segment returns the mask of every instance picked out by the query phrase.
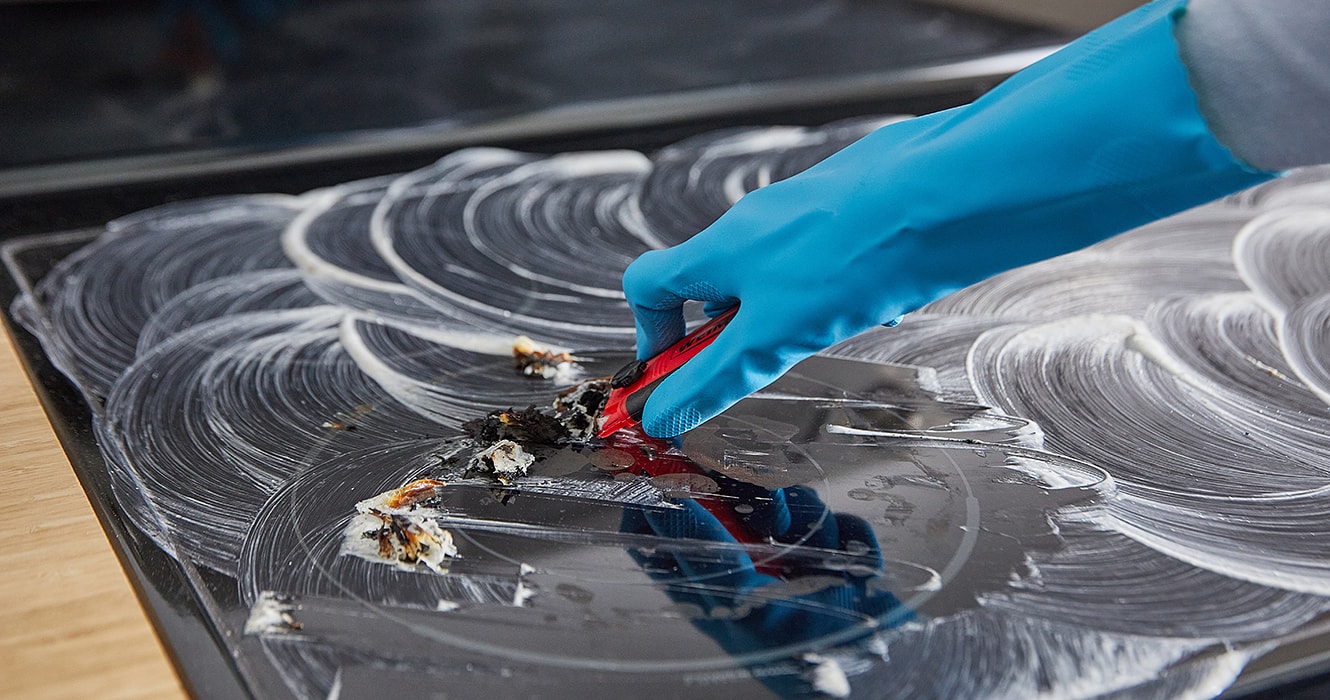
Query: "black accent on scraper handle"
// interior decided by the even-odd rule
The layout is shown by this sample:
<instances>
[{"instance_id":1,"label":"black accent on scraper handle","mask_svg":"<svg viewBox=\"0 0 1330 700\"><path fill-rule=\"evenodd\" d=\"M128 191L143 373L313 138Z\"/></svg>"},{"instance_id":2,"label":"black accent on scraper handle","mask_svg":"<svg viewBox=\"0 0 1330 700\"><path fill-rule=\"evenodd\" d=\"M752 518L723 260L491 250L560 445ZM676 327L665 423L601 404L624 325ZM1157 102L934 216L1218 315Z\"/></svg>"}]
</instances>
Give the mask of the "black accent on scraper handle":
<instances>
[{"instance_id":1,"label":"black accent on scraper handle","mask_svg":"<svg viewBox=\"0 0 1330 700\"><path fill-rule=\"evenodd\" d=\"M630 362L619 369L613 376L611 380L611 387L614 389L626 388L637 382L640 377L648 370L649 366L648 361L638 359Z\"/></svg>"},{"instance_id":2,"label":"black accent on scraper handle","mask_svg":"<svg viewBox=\"0 0 1330 700\"><path fill-rule=\"evenodd\" d=\"M625 398L624 405L625 410L633 421L640 424L646 402L653 392L663 381L675 372L670 372L661 376Z\"/></svg>"}]
</instances>

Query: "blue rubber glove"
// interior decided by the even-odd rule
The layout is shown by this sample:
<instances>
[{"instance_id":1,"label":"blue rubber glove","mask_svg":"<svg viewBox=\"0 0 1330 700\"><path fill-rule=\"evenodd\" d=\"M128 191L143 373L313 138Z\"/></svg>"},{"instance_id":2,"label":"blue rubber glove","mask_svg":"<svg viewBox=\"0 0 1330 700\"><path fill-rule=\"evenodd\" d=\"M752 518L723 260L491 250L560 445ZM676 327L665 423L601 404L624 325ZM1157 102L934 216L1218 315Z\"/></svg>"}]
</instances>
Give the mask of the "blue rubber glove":
<instances>
[{"instance_id":1,"label":"blue rubber glove","mask_svg":"<svg viewBox=\"0 0 1330 700\"><path fill-rule=\"evenodd\" d=\"M1274 177L1243 165L1213 137L1199 111L1174 41L1174 21L1186 11L1184 0L1154 2L1091 33L1008 80L972 104L883 127L803 173L748 194L710 227L675 248L645 253L628 268L622 284L637 321L639 358L654 356L684 332L682 306L686 300L706 301L711 312L740 302L739 313L715 342L662 383L646 403L642 424L651 436L668 437L689 430L770 382L809 355L1002 271L1078 249L1126 230Z\"/></svg>"}]
</instances>

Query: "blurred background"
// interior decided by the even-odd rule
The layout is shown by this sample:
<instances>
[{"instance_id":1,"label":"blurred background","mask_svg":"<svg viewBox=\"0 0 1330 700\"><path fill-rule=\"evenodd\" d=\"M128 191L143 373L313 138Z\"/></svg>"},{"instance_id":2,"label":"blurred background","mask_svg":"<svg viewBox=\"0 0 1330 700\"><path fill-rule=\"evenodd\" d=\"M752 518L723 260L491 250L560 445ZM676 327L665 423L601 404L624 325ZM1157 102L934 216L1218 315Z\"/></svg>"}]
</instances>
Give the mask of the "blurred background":
<instances>
[{"instance_id":1,"label":"blurred background","mask_svg":"<svg viewBox=\"0 0 1330 700\"><path fill-rule=\"evenodd\" d=\"M1137 4L1128 0L747 0L584 0L178 0L0 1L0 183L12 189L78 173L49 167L135 157L209 153L211 158L315 148L396 148L501 141L511 136L648 124L904 96L953 90L959 76L987 81ZM750 122L776 118L763 113Z\"/></svg>"}]
</instances>

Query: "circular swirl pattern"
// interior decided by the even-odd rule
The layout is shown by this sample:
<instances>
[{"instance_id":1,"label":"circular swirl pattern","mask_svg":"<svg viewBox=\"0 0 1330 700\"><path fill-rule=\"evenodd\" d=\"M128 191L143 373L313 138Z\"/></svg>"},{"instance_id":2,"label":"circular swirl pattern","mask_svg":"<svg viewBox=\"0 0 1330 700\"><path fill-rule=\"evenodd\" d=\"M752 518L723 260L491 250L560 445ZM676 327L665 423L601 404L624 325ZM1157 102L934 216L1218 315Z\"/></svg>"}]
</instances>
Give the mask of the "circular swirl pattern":
<instances>
[{"instance_id":1,"label":"circular swirl pattern","mask_svg":"<svg viewBox=\"0 0 1330 700\"><path fill-rule=\"evenodd\" d=\"M494 149L464 149L414 173L354 182L300 196L233 197L173 204L115 220L100 238L60 262L14 309L88 398L117 500L131 522L183 563L216 571L216 590L201 590L219 637L248 665L268 664L296 698L366 690L407 694L455 682L476 693L516 687L550 695L596 694L632 681L647 697L707 683L723 693L807 693L815 669L839 668L856 691L929 697L1020 697L1108 692L1167 695L1219 693L1258 651L1330 609L1330 178L1330 171L1310 170L1041 264L1009 272L936 302L895 328L873 330L815 358L683 441L699 471L635 476L622 453L565 446L506 491L468 477L438 455L460 445L460 425L495 409L546 405L576 377L543 382L513 372L512 338L523 333L577 355L582 378L609 375L630 357L634 329L618 280L636 254L686 240L749 191L796 173L888 120L866 119L815 128L734 129L691 138L651 155L622 151L541 156ZM448 480L441 513L462 554L447 572L399 568L343 554L355 503L425 475ZM236 621L274 595L291 597L303 629L263 631L255 645ZM679 514L698 510L740 525L728 531Z\"/></svg>"}]
</instances>

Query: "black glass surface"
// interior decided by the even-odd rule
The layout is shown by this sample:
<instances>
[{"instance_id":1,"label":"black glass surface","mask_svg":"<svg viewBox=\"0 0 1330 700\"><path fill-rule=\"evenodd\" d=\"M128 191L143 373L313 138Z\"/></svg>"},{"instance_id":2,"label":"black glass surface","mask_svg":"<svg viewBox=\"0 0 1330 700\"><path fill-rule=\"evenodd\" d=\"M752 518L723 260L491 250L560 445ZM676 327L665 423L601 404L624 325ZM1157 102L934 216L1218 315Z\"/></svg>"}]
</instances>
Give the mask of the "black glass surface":
<instances>
[{"instance_id":1,"label":"black glass surface","mask_svg":"<svg viewBox=\"0 0 1330 700\"><path fill-rule=\"evenodd\" d=\"M599 499L457 479L434 458L445 435L418 433L386 453L356 451L364 433L340 432L328 444L343 455L288 482L259 520L240 575L172 557L125 516L94 429L91 406L32 335L14 321L12 300L98 234L106 221L156 204L210 194L302 191L423 166L444 153L424 150L237 169L228 175L187 174L0 201L0 235L45 234L9 250L9 275L2 278L7 323L65 450L187 685L199 697L325 696L334 684L344 696L449 692L462 698L523 693L570 697L630 686L640 696L808 694L821 652L846 645L874 654L873 636L962 612L1026 571L1026 555L1060 551L1046 514L1097 502L1111 492L1102 470L1005 443L1023 424L986 420L983 407L940 398L914 369L846 358L819 358L677 445L619 444L673 466L649 478L664 500ZM6 8L4 55L0 122L20 137L0 167L227 146L279 147L358 130L458 126L574 104L801 79L817 81L1047 44L1059 36L907 3L554 7L545 3L226 3L72 3ZM443 498L465 556L442 578L336 556L336 537L356 500L424 475L449 478ZM706 119L679 119L645 129L600 129L510 138L499 144L544 153L628 146L646 152L716 128L763 123L821 123L865 113L932 111L972 97L970 88L797 108L717 108ZM1316 636L1261 658L1262 689L1297 676L1294 691L1318 693L1323 645ZM534 474L593 491L615 481L617 471L582 450L567 450L537 466ZM266 590L277 590L300 627L292 635L243 633L254 602ZM494 584L459 611L440 610L438 601L462 597L448 586L468 577ZM1069 480L1055 488L1008 463L1046 461ZM921 681L939 650L892 648ZM852 667L856 679L889 695L902 679ZM541 592L537 608L511 604L524 584ZM608 373L628 356L609 352L590 364ZM481 373L508 382L505 362Z\"/></svg>"},{"instance_id":2,"label":"black glass surface","mask_svg":"<svg viewBox=\"0 0 1330 700\"><path fill-rule=\"evenodd\" d=\"M320 0L128 0L120 2L43 2L0 5L0 132L6 134L0 168L222 147L266 148L324 142L337 137L385 129L439 133L534 113L693 94L746 93L779 83L805 86L1061 43L1066 35L911 2L645 2L637 0L573 3L526 0L487 2Z\"/></svg>"}]
</instances>

